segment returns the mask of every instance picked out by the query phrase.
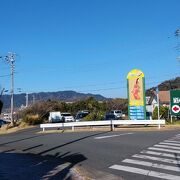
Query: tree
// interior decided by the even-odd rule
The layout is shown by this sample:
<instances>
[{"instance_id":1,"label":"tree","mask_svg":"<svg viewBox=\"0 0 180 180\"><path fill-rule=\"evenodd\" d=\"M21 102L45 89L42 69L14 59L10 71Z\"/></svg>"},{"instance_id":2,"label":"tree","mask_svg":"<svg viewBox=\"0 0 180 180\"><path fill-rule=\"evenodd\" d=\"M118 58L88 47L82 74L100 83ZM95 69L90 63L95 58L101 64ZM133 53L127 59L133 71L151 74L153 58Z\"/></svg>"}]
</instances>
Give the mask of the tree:
<instances>
[{"instance_id":1,"label":"tree","mask_svg":"<svg viewBox=\"0 0 180 180\"><path fill-rule=\"evenodd\" d=\"M165 106L160 106L160 118L168 119L168 116L169 108ZM158 108L156 107L153 112L153 114L152 118L154 119L158 119Z\"/></svg>"}]
</instances>

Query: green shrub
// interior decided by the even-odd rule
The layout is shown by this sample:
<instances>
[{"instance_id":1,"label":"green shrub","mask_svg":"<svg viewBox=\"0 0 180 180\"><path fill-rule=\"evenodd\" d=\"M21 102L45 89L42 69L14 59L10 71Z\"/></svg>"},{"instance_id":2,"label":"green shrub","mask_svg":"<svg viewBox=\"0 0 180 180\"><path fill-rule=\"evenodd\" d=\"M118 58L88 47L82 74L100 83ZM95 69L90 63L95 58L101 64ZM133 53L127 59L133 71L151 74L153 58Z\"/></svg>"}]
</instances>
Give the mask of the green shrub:
<instances>
[{"instance_id":1,"label":"green shrub","mask_svg":"<svg viewBox=\"0 0 180 180\"><path fill-rule=\"evenodd\" d=\"M169 111L168 107L160 106L160 111L159 109L160 113L159 111L160 118L162 118L167 119L168 117L168 111ZM154 119L158 119L158 108L156 107L153 112L153 114L152 118Z\"/></svg>"},{"instance_id":2,"label":"green shrub","mask_svg":"<svg viewBox=\"0 0 180 180\"><path fill-rule=\"evenodd\" d=\"M105 113L101 111L99 112L93 112L88 115L83 119L86 121L92 121L103 120L104 118Z\"/></svg>"},{"instance_id":3,"label":"green shrub","mask_svg":"<svg viewBox=\"0 0 180 180\"><path fill-rule=\"evenodd\" d=\"M26 115L25 117L24 115L23 122L24 122L29 125L35 125L43 123L43 120L38 116L40 115Z\"/></svg>"}]
</instances>

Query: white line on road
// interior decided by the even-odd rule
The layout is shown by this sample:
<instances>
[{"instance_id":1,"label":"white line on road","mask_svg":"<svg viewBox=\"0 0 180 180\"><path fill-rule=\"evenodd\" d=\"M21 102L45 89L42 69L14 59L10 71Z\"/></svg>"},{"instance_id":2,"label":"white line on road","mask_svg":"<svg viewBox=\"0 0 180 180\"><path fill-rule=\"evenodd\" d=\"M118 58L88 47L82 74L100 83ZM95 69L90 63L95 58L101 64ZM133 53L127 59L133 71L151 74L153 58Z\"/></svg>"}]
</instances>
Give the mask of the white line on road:
<instances>
[{"instance_id":1,"label":"white line on road","mask_svg":"<svg viewBox=\"0 0 180 180\"><path fill-rule=\"evenodd\" d=\"M151 156L143 155L136 154L131 157L138 158L145 159L157 161L163 162L170 163L174 164L179 165L180 162L176 160L163 158Z\"/></svg>"},{"instance_id":2,"label":"white line on road","mask_svg":"<svg viewBox=\"0 0 180 180\"><path fill-rule=\"evenodd\" d=\"M180 151L168 149L158 148L154 147L151 147L147 149L154 150L161 151L175 153L180 154Z\"/></svg>"},{"instance_id":3,"label":"white line on road","mask_svg":"<svg viewBox=\"0 0 180 180\"><path fill-rule=\"evenodd\" d=\"M139 174L149 176L163 179L170 180L179 180L180 178L180 176L171 175L171 174L162 173L154 171L145 170L145 169L136 168L128 166L116 165L114 165L109 168L113 169L129 172Z\"/></svg>"},{"instance_id":4,"label":"white line on road","mask_svg":"<svg viewBox=\"0 0 180 180\"><path fill-rule=\"evenodd\" d=\"M158 144L165 145L169 145L176 146L180 146L180 144L174 143L173 143L162 142Z\"/></svg>"},{"instance_id":5,"label":"white line on road","mask_svg":"<svg viewBox=\"0 0 180 180\"><path fill-rule=\"evenodd\" d=\"M175 143L179 143L180 145L180 141L167 140L163 141L166 142Z\"/></svg>"},{"instance_id":6,"label":"white line on road","mask_svg":"<svg viewBox=\"0 0 180 180\"><path fill-rule=\"evenodd\" d=\"M171 146L167 145L162 145L156 144L158 145L154 145L154 147L167 148L171 149L175 149L180 150L180 147Z\"/></svg>"},{"instance_id":7,"label":"white line on road","mask_svg":"<svg viewBox=\"0 0 180 180\"><path fill-rule=\"evenodd\" d=\"M133 133L123 133L125 134L112 135L106 136L96 137L93 139L102 139L116 137L121 136L135 134Z\"/></svg>"},{"instance_id":8,"label":"white line on road","mask_svg":"<svg viewBox=\"0 0 180 180\"><path fill-rule=\"evenodd\" d=\"M178 140L179 142L180 138L178 137L174 137L167 140Z\"/></svg>"},{"instance_id":9,"label":"white line on road","mask_svg":"<svg viewBox=\"0 0 180 180\"><path fill-rule=\"evenodd\" d=\"M146 151L144 150L139 153L145 154L149 154L154 155L167 157L176 158L180 158L180 156L176 156L175 154L165 153L158 152L152 151Z\"/></svg>"},{"instance_id":10,"label":"white line on road","mask_svg":"<svg viewBox=\"0 0 180 180\"><path fill-rule=\"evenodd\" d=\"M145 161L130 159L126 159L121 162L127 163L140 165L150 167L162 169L168 170L175 171L179 172L180 171L179 167L165 165L163 164L159 164Z\"/></svg>"}]
</instances>

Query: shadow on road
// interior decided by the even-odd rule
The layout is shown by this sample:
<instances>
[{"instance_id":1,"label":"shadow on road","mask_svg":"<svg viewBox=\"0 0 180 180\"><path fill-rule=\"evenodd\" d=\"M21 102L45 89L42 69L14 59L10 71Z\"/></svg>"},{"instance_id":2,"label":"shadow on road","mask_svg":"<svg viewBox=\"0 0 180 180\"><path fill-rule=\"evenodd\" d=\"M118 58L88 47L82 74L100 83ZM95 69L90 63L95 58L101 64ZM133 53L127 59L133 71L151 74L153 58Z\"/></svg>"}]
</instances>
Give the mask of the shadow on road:
<instances>
[{"instance_id":1,"label":"shadow on road","mask_svg":"<svg viewBox=\"0 0 180 180\"><path fill-rule=\"evenodd\" d=\"M112 131L105 131L107 132L103 132L90 135L80 138L74 140L63 144L61 145L56 146L49 149L43 151L37 154L41 155L45 153L47 153L53 150L63 147L76 142L89 138L95 136L108 133Z\"/></svg>"},{"instance_id":2,"label":"shadow on road","mask_svg":"<svg viewBox=\"0 0 180 180\"><path fill-rule=\"evenodd\" d=\"M49 134L45 134L41 135L37 135L28 137L15 140L6 142L1 144L0 145L1 146L3 146L9 144L18 142L31 139L36 138L43 136L47 136Z\"/></svg>"},{"instance_id":3,"label":"shadow on road","mask_svg":"<svg viewBox=\"0 0 180 180\"><path fill-rule=\"evenodd\" d=\"M179 159L180 161L178 154L176 153L174 153L175 159L176 159L178 168L180 169L180 164L179 161L180 163Z\"/></svg>"},{"instance_id":4,"label":"shadow on road","mask_svg":"<svg viewBox=\"0 0 180 180\"><path fill-rule=\"evenodd\" d=\"M18 179L19 180L25 180L23 179L29 180L33 179L34 180L41 180L39 179L48 180L52 180L50 179L57 180L55 179L62 180L69 180L71 179L71 175L70 171L76 164L81 162L87 159L83 154L77 153L72 154L69 152L64 153L66 154L60 154L58 153L53 156L50 155L42 156L37 155L28 153L27 154L15 153L0 153L0 179L3 180L7 179L10 180Z\"/></svg>"},{"instance_id":5,"label":"shadow on road","mask_svg":"<svg viewBox=\"0 0 180 180\"><path fill-rule=\"evenodd\" d=\"M57 145L48 149L42 150L37 154L29 153L27 152L37 148L42 148L44 144L34 144L29 147L25 147L23 150L17 151L16 146L11 146L11 149L7 149L7 145L13 143L24 141L35 138L48 135L49 134L43 135L36 135L32 136L32 134L27 134L31 136L26 136L26 138L21 138L0 144L0 147L6 147L4 151L0 153L0 179L3 180L25 180L23 179L29 180L34 179L32 180L37 180L41 179L46 180L71 180L71 170L75 165L79 164L87 159L83 154L79 153L66 152L62 155L60 148L68 145L74 143L81 141L88 138L96 136L102 134L106 134L112 131L105 131L107 132L94 133L90 135L87 135L83 137L75 139L60 145ZM46 155L51 151L56 150L59 149L55 155Z\"/></svg>"}]
</instances>

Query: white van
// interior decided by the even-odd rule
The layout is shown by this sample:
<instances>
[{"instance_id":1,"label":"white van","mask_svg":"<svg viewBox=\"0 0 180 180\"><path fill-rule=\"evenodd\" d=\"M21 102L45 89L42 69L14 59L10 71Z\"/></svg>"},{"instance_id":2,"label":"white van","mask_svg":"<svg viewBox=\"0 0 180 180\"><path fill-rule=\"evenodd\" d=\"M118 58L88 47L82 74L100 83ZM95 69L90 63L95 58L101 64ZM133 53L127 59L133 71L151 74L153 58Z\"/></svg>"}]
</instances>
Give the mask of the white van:
<instances>
[{"instance_id":1,"label":"white van","mask_svg":"<svg viewBox=\"0 0 180 180\"><path fill-rule=\"evenodd\" d=\"M55 123L62 122L62 116L60 112L58 111L56 112L50 112L49 115L49 122L51 123Z\"/></svg>"},{"instance_id":2,"label":"white van","mask_svg":"<svg viewBox=\"0 0 180 180\"><path fill-rule=\"evenodd\" d=\"M110 113L111 114L115 115L117 118L122 118L122 111L120 110L111 110Z\"/></svg>"}]
</instances>

